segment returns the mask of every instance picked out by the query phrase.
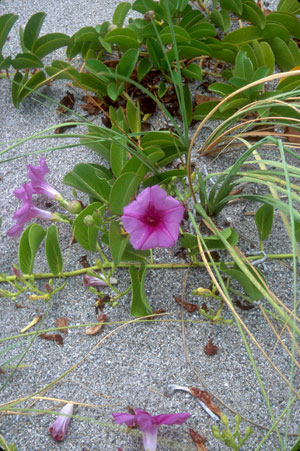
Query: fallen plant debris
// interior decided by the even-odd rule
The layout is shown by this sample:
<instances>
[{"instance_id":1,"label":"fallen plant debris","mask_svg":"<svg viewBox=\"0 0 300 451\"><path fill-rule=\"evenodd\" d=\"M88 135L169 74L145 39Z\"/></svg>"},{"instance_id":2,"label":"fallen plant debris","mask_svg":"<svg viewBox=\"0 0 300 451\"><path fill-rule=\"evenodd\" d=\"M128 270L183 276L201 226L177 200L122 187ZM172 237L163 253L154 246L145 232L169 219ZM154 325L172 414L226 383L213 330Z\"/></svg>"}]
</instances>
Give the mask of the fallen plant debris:
<instances>
[{"instance_id":1,"label":"fallen plant debris","mask_svg":"<svg viewBox=\"0 0 300 451\"><path fill-rule=\"evenodd\" d=\"M207 406L210 411L211 411L220 418L221 416L221 411L219 407L211 400L211 397L207 391L201 390L199 388L195 387L191 387L190 390L191 394Z\"/></svg>"},{"instance_id":2,"label":"fallen plant debris","mask_svg":"<svg viewBox=\"0 0 300 451\"><path fill-rule=\"evenodd\" d=\"M189 432L191 437L196 447L197 451L207 451L207 449L205 445L206 439L206 438L191 428L190 427Z\"/></svg>"},{"instance_id":3,"label":"fallen plant debris","mask_svg":"<svg viewBox=\"0 0 300 451\"><path fill-rule=\"evenodd\" d=\"M61 346L63 346L63 339L62 335L58 334L42 333L38 335L41 338L45 340L51 341L55 341L57 343Z\"/></svg>"},{"instance_id":4,"label":"fallen plant debris","mask_svg":"<svg viewBox=\"0 0 300 451\"><path fill-rule=\"evenodd\" d=\"M107 321L107 315L103 313L99 315L98 314L97 320L99 323L99 325L88 327L90 328L86 329L86 334L92 336L97 335L103 327L105 322Z\"/></svg>"},{"instance_id":5,"label":"fallen plant debris","mask_svg":"<svg viewBox=\"0 0 300 451\"><path fill-rule=\"evenodd\" d=\"M60 104L57 109L57 113L60 114L65 114L69 113L68 109L71 110L74 108L75 101L75 97L74 94L68 91L67 91L66 95L60 100Z\"/></svg>"},{"instance_id":6,"label":"fallen plant debris","mask_svg":"<svg viewBox=\"0 0 300 451\"><path fill-rule=\"evenodd\" d=\"M67 334L68 332L68 327L67 329L68 323L68 319L64 317L60 317L56 319L56 327L60 328L60 332Z\"/></svg>"},{"instance_id":7,"label":"fallen plant debris","mask_svg":"<svg viewBox=\"0 0 300 451\"><path fill-rule=\"evenodd\" d=\"M182 302L182 298L174 295L173 297L175 301L179 304L183 306L183 308L189 312L190 313L192 313L199 310L199 306L196 304L190 303L183 301Z\"/></svg>"},{"instance_id":8,"label":"fallen plant debris","mask_svg":"<svg viewBox=\"0 0 300 451\"><path fill-rule=\"evenodd\" d=\"M216 355L218 350L218 346L217 346L213 344L212 339L209 339L208 343L205 345L204 350L205 354L209 355L210 356Z\"/></svg>"}]
</instances>

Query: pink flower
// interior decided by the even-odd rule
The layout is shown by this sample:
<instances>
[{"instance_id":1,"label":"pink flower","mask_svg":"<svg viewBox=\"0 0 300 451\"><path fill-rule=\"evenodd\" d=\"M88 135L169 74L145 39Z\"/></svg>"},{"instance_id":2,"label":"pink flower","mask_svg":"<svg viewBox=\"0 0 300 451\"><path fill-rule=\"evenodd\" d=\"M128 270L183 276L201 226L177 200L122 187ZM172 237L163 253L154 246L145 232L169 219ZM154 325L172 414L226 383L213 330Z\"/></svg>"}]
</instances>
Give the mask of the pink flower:
<instances>
[{"instance_id":1,"label":"pink flower","mask_svg":"<svg viewBox=\"0 0 300 451\"><path fill-rule=\"evenodd\" d=\"M130 235L130 242L135 249L145 250L157 247L164 248L174 246L179 234L179 226L182 220L185 209L181 203L174 198L167 195L166 191L157 185L145 189L138 195L136 199L124 208L123 213L122 220L124 228Z\"/></svg>"},{"instance_id":2,"label":"pink flower","mask_svg":"<svg viewBox=\"0 0 300 451\"><path fill-rule=\"evenodd\" d=\"M45 174L50 172L45 160L46 159L40 158L40 166L27 165L28 171L28 176L31 180L32 186L35 193L44 195L52 199L63 200L62 195L55 189L46 182L44 178Z\"/></svg>"},{"instance_id":3,"label":"pink flower","mask_svg":"<svg viewBox=\"0 0 300 451\"><path fill-rule=\"evenodd\" d=\"M13 218L17 223L7 231L7 236L20 236L24 228L25 223L36 217L42 219L49 220L53 219L57 216L52 213L45 210L40 209L33 204L32 200L32 196L34 192L31 182L27 183L28 184L23 184L21 188L15 190L14 195L21 201L22 199L24 203L22 207L17 210L13 216Z\"/></svg>"},{"instance_id":4,"label":"pink flower","mask_svg":"<svg viewBox=\"0 0 300 451\"><path fill-rule=\"evenodd\" d=\"M119 424L126 424L129 428L135 424L139 426L142 432L143 440L144 447L145 451L155 451L157 446L157 439L158 429L161 424L169 425L176 424L182 424L190 417L190 413L168 414L164 414L153 416L142 410L137 408L135 411L135 416L127 413L114 413L112 414L116 423Z\"/></svg>"},{"instance_id":5,"label":"pink flower","mask_svg":"<svg viewBox=\"0 0 300 451\"><path fill-rule=\"evenodd\" d=\"M107 284L104 280L104 276L101 274L99 274L99 277L97 277L91 276L86 274L84 277L84 284L87 286L94 286L92 287L99 286L107 286ZM116 284L117 282L118 281L114 278L109 278L110 284Z\"/></svg>"},{"instance_id":6,"label":"pink flower","mask_svg":"<svg viewBox=\"0 0 300 451\"><path fill-rule=\"evenodd\" d=\"M60 412L63 415L59 415L53 424L48 428L48 432L53 436L54 441L63 441L65 438L70 420L71 420L71 418L64 415L72 415L73 413L73 404L69 403L62 408Z\"/></svg>"}]
</instances>

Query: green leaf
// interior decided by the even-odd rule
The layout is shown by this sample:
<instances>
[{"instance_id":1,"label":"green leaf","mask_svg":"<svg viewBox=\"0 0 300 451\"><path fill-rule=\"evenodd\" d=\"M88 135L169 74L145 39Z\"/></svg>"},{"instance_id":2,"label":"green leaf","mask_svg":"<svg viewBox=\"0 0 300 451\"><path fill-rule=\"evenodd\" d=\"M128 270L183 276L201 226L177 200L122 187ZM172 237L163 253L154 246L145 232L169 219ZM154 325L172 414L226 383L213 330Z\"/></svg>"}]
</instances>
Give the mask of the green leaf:
<instances>
[{"instance_id":1,"label":"green leaf","mask_svg":"<svg viewBox=\"0 0 300 451\"><path fill-rule=\"evenodd\" d=\"M157 93L159 98L162 98L166 93L168 89L166 85L162 80L159 85L159 88Z\"/></svg>"},{"instance_id":2,"label":"green leaf","mask_svg":"<svg viewBox=\"0 0 300 451\"><path fill-rule=\"evenodd\" d=\"M239 16L242 14L242 8L243 10L242 1L240 0L220 0L220 4L223 9L231 11L235 13Z\"/></svg>"},{"instance_id":3,"label":"green leaf","mask_svg":"<svg viewBox=\"0 0 300 451\"><path fill-rule=\"evenodd\" d=\"M24 76L22 80L22 86L18 94L18 101L19 103L23 101L26 97L32 93L32 91L36 90L42 86L46 83L46 77L44 72L42 71L38 71L40 72L37 72L28 79ZM23 81L26 79L27 80L23 85Z\"/></svg>"},{"instance_id":4,"label":"green leaf","mask_svg":"<svg viewBox=\"0 0 300 451\"><path fill-rule=\"evenodd\" d=\"M5 57L4 59L4 57L0 55L0 70L5 70L7 69L11 66L12 60L11 56Z\"/></svg>"},{"instance_id":5,"label":"green leaf","mask_svg":"<svg viewBox=\"0 0 300 451\"><path fill-rule=\"evenodd\" d=\"M238 281L252 301L260 300L263 296L261 293L251 281L246 274L242 272L236 264L235 264L233 268L228 268L224 262L221 262L220 266L220 270L224 272L234 279ZM247 268L258 281L259 281L258 277L254 270L251 266L246 264Z\"/></svg>"},{"instance_id":6,"label":"green leaf","mask_svg":"<svg viewBox=\"0 0 300 451\"><path fill-rule=\"evenodd\" d=\"M110 192L110 186L105 178L98 176L95 168L90 164L77 164L72 171L65 175L63 182L79 190L88 194L93 198L101 201L107 203L109 198Z\"/></svg>"},{"instance_id":7,"label":"green leaf","mask_svg":"<svg viewBox=\"0 0 300 451\"><path fill-rule=\"evenodd\" d=\"M135 31L131 29L127 28L119 28L111 31L107 33L105 37L105 41L117 44L117 46L121 49L119 50L125 51L132 48L137 49L139 48L140 44L138 40L138 37Z\"/></svg>"},{"instance_id":8,"label":"green leaf","mask_svg":"<svg viewBox=\"0 0 300 451\"><path fill-rule=\"evenodd\" d=\"M180 238L180 242L182 247L190 249L192 251L192 255L198 254L199 252L197 237L189 233L184 233ZM212 235L214 236L203 237L205 244L209 250L219 250L226 249L226 247L222 240L216 235ZM238 241L238 233L233 229L229 227L220 232L222 236L226 239L231 246L235 246Z\"/></svg>"},{"instance_id":9,"label":"green leaf","mask_svg":"<svg viewBox=\"0 0 300 451\"><path fill-rule=\"evenodd\" d=\"M221 10L213 9L210 17L212 22L222 29L225 33L227 33L230 27L230 17L226 10Z\"/></svg>"},{"instance_id":10,"label":"green leaf","mask_svg":"<svg viewBox=\"0 0 300 451\"><path fill-rule=\"evenodd\" d=\"M12 99L13 105L17 108L19 107L19 103L18 99L19 93L22 87L23 76L22 76L21 72L16 72L16 73L13 79L12 85L12 89L11 91L12 95ZM28 78L28 73L24 75Z\"/></svg>"},{"instance_id":11,"label":"green leaf","mask_svg":"<svg viewBox=\"0 0 300 451\"><path fill-rule=\"evenodd\" d=\"M72 37L72 41L76 44L87 42L98 42L99 40L99 34L94 27L90 26L86 26L77 31Z\"/></svg>"},{"instance_id":12,"label":"green leaf","mask_svg":"<svg viewBox=\"0 0 300 451\"><path fill-rule=\"evenodd\" d=\"M224 113L230 111L234 110L232 109L237 109L241 108L249 103L249 99L245 99L245 98L240 97L238 98L231 99L223 104L220 108L220 113Z\"/></svg>"},{"instance_id":13,"label":"green leaf","mask_svg":"<svg viewBox=\"0 0 300 451\"><path fill-rule=\"evenodd\" d=\"M188 58L188 59L204 55L206 55L210 56L211 54L210 49L208 45L195 39L192 39L190 43L188 45L184 45L182 44L178 46L180 57L184 58Z\"/></svg>"},{"instance_id":14,"label":"green leaf","mask_svg":"<svg viewBox=\"0 0 300 451\"><path fill-rule=\"evenodd\" d=\"M24 30L23 37L23 42L27 50L32 50L34 43L38 38L41 28L46 16L46 13L42 12L37 12L37 13L31 16L26 25Z\"/></svg>"},{"instance_id":15,"label":"green leaf","mask_svg":"<svg viewBox=\"0 0 300 451\"><path fill-rule=\"evenodd\" d=\"M266 19L268 23L280 24L287 28L293 37L300 39L300 21L298 17L297 17L293 14L285 12L272 12L267 15Z\"/></svg>"},{"instance_id":16,"label":"green leaf","mask_svg":"<svg viewBox=\"0 0 300 451\"><path fill-rule=\"evenodd\" d=\"M265 27L266 23L266 19L262 11L257 4L251 1L244 1L243 4L243 10L241 16L244 19L252 23L260 28L261 30Z\"/></svg>"},{"instance_id":17,"label":"green leaf","mask_svg":"<svg viewBox=\"0 0 300 451\"><path fill-rule=\"evenodd\" d=\"M51 53L59 48L69 45L71 41L70 37L65 34L61 33L51 33L43 36L36 40L33 45L32 51L37 57L42 58L48 54Z\"/></svg>"},{"instance_id":18,"label":"green leaf","mask_svg":"<svg viewBox=\"0 0 300 451\"><path fill-rule=\"evenodd\" d=\"M177 44L186 44L190 43L191 39L190 35L186 30L179 26L173 24L172 28L172 30L170 26L165 26L160 33L161 40L164 45L172 44L173 43L172 32L174 33L175 39Z\"/></svg>"},{"instance_id":19,"label":"green leaf","mask_svg":"<svg viewBox=\"0 0 300 451\"><path fill-rule=\"evenodd\" d=\"M271 46L275 56L276 62L280 67L283 71L287 71L295 67L296 64L295 64L294 60L293 55L288 46L281 38L277 37L275 37L272 42Z\"/></svg>"},{"instance_id":20,"label":"green leaf","mask_svg":"<svg viewBox=\"0 0 300 451\"><path fill-rule=\"evenodd\" d=\"M141 132L141 116L139 103L137 100L137 106L133 101L129 100L128 100L126 104L126 111L127 119L129 126L130 129L132 133L137 133L137 134Z\"/></svg>"},{"instance_id":21,"label":"green leaf","mask_svg":"<svg viewBox=\"0 0 300 451\"><path fill-rule=\"evenodd\" d=\"M112 187L109 200L110 204L110 210L113 214L122 215L124 207L129 204L132 199L135 195L140 182L139 177L134 173L124 173L116 179Z\"/></svg>"},{"instance_id":22,"label":"green leaf","mask_svg":"<svg viewBox=\"0 0 300 451\"><path fill-rule=\"evenodd\" d=\"M119 26L117 27L122 27L126 16L129 11L131 8L131 3L127 2L122 2L118 4L114 12L112 22L113 24Z\"/></svg>"},{"instance_id":23,"label":"green leaf","mask_svg":"<svg viewBox=\"0 0 300 451\"><path fill-rule=\"evenodd\" d=\"M299 4L297 0L280 0L278 5L277 7L277 11L282 12L286 12L294 14L299 14L300 12L300 8Z\"/></svg>"},{"instance_id":24,"label":"green leaf","mask_svg":"<svg viewBox=\"0 0 300 451\"><path fill-rule=\"evenodd\" d=\"M189 126L191 124L192 120L192 110L193 106L192 103L192 99L190 91L189 86L188 84L185 84L183 88L183 98L185 105L185 110L186 120ZM182 109L182 114L184 114L183 110Z\"/></svg>"},{"instance_id":25,"label":"green leaf","mask_svg":"<svg viewBox=\"0 0 300 451\"><path fill-rule=\"evenodd\" d=\"M144 283L145 279L146 269L145 263L144 262L138 270L134 266L130 266L129 271L131 279L132 288L131 309L131 315L137 317L147 316L153 312L147 300L145 292Z\"/></svg>"},{"instance_id":26,"label":"green leaf","mask_svg":"<svg viewBox=\"0 0 300 451\"><path fill-rule=\"evenodd\" d=\"M263 204L257 211L255 215L255 221L259 235L260 239L260 241L262 241L266 240L271 232L273 224L274 209L272 205L267 204Z\"/></svg>"},{"instance_id":27,"label":"green leaf","mask_svg":"<svg viewBox=\"0 0 300 451\"><path fill-rule=\"evenodd\" d=\"M98 78L106 83L108 83L112 80L113 72L101 61L94 59L90 59L86 61L86 66L87 70L91 72L98 77Z\"/></svg>"},{"instance_id":28,"label":"green leaf","mask_svg":"<svg viewBox=\"0 0 300 451\"><path fill-rule=\"evenodd\" d=\"M174 169L176 170L171 170L165 171L156 175L149 177L143 182L143 186L144 188L155 185L156 184L166 183L172 179L174 177L178 178L187 176L186 170L182 169Z\"/></svg>"},{"instance_id":29,"label":"green leaf","mask_svg":"<svg viewBox=\"0 0 300 451\"><path fill-rule=\"evenodd\" d=\"M208 87L209 90L218 94L224 97L225 97L235 91L236 89L235 87L231 86L228 84L221 82L217 82L212 84Z\"/></svg>"},{"instance_id":30,"label":"green leaf","mask_svg":"<svg viewBox=\"0 0 300 451\"><path fill-rule=\"evenodd\" d=\"M269 71L269 74L272 74L274 70L275 64L275 57L271 47L266 41L259 42L255 40L252 43L253 48L257 61L257 65L260 66L264 66L268 67Z\"/></svg>"},{"instance_id":31,"label":"green leaf","mask_svg":"<svg viewBox=\"0 0 300 451\"><path fill-rule=\"evenodd\" d=\"M290 451L299 451L300 447L300 438L298 438L297 441L291 449Z\"/></svg>"},{"instance_id":32,"label":"green leaf","mask_svg":"<svg viewBox=\"0 0 300 451\"><path fill-rule=\"evenodd\" d=\"M143 58L138 62L137 73L138 81L141 81L153 67L149 59L147 58Z\"/></svg>"},{"instance_id":33,"label":"green leaf","mask_svg":"<svg viewBox=\"0 0 300 451\"><path fill-rule=\"evenodd\" d=\"M207 22L202 22L202 23L192 26L189 31L189 34L192 39L199 39L211 37L215 37L217 34L217 32L214 26Z\"/></svg>"},{"instance_id":34,"label":"green leaf","mask_svg":"<svg viewBox=\"0 0 300 451\"><path fill-rule=\"evenodd\" d=\"M140 182L142 180L149 170L147 166L135 156L129 159L123 168L122 173L130 172L134 172L139 178ZM162 159L166 154L159 148L154 148L150 147L143 150L144 154L150 162L154 163Z\"/></svg>"},{"instance_id":35,"label":"green leaf","mask_svg":"<svg viewBox=\"0 0 300 451\"><path fill-rule=\"evenodd\" d=\"M295 232L295 238L297 242L300 242L300 222L295 220L294 222Z\"/></svg>"},{"instance_id":36,"label":"green leaf","mask_svg":"<svg viewBox=\"0 0 300 451\"><path fill-rule=\"evenodd\" d=\"M121 173L123 168L127 161L127 159L126 140L122 140L122 142L115 142L111 143L110 156L110 161L111 169L115 177L118 177Z\"/></svg>"},{"instance_id":37,"label":"green leaf","mask_svg":"<svg viewBox=\"0 0 300 451\"><path fill-rule=\"evenodd\" d=\"M18 15L10 14L5 14L1 16L0 17L0 56L2 52L2 49L6 41L8 35L12 27L18 18L19 17Z\"/></svg>"},{"instance_id":38,"label":"green leaf","mask_svg":"<svg viewBox=\"0 0 300 451\"><path fill-rule=\"evenodd\" d=\"M30 53L18 53L12 63L13 67L18 70L24 69L36 68L40 68L44 67L42 62L39 58L34 55Z\"/></svg>"},{"instance_id":39,"label":"green leaf","mask_svg":"<svg viewBox=\"0 0 300 451\"><path fill-rule=\"evenodd\" d=\"M173 146L177 148L181 148L182 146L180 140L173 135L172 136L169 132L163 131L151 131L144 135L141 141L141 146L142 148L153 147L159 147L163 148L167 146Z\"/></svg>"},{"instance_id":40,"label":"green leaf","mask_svg":"<svg viewBox=\"0 0 300 451\"><path fill-rule=\"evenodd\" d=\"M122 230L120 224L116 221L112 220L110 224L109 233L109 244L112 257L115 264L116 265L118 265L122 258L123 253L127 245L129 239L129 235L127 234L122 233Z\"/></svg>"},{"instance_id":41,"label":"green leaf","mask_svg":"<svg viewBox=\"0 0 300 451\"><path fill-rule=\"evenodd\" d=\"M93 215L96 210L100 209L103 205L98 202L96 202L89 205L83 210L82 210L73 223L72 230L73 234L80 245L86 250L95 252L96 248L97 240L99 232L99 228L97 226L97 222L95 219L95 225L87 226L84 221L84 218L89 215Z\"/></svg>"},{"instance_id":42,"label":"green leaf","mask_svg":"<svg viewBox=\"0 0 300 451\"><path fill-rule=\"evenodd\" d=\"M260 29L256 26L252 25L254 26L249 26L237 29L237 30L231 32L224 37L222 41L224 43L230 43L238 45L245 43L251 42L254 40L260 39L261 38L261 34Z\"/></svg>"},{"instance_id":43,"label":"green leaf","mask_svg":"<svg viewBox=\"0 0 300 451\"><path fill-rule=\"evenodd\" d=\"M233 72L234 76L242 79L248 82L250 82L251 79L254 73L252 62L245 51L240 50L236 56L235 67Z\"/></svg>"},{"instance_id":44,"label":"green leaf","mask_svg":"<svg viewBox=\"0 0 300 451\"><path fill-rule=\"evenodd\" d=\"M182 70L182 74L186 77L202 81L202 71L199 65L194 63L190 63L186 68Z\"/></svg>"},{"instance_id":45,"label":"green leaf","mask_svg":"<svg viewBox=\"0 0 300 451\"><path fill-rule=\"evenodd\" d=\"M47 230L45 244L45 251L48 264L50 270L54 275L58 275L62 271L63 267L63 261L60 246L57 227L53 223Z\"/></svg>"},{"instance_id":46,"label":"green leaf","mask_svg":"<svg viewBox=\"0 0 300 451\"><path fill-rule=\"evenodd\" d=\"M123 81L119 86L118 84L114 82L110 82L107 87L107 93L110 98L114 101L116 101L119 96L121 95L124 90L125 86L125 84Z\"/></svg>"},{"instance_id":47,"label":"green leaf","mask_svg":"<svg viewBox=\"0 0 300 451\"><path fill-rule=\"evenodd\" d=\"M164 53L158 42L154 39L150 38L146 40L146 45L148 49L149 55L154 66L154 67L158 69L161 68L161 61L162 61L164 57Z\"/></svg>"},{"instance_id":48,"label":"green leaf","mask_svg":"<svg viewBox=\"0 0 300 451\"><path fill-rule=\"evenodd\" d=\"M139 53L137 49L128 49L124 54L120 60L116 68L116 73L122 75L122 76L130 78L131 75L135 67L135 65L137 61Z\"/></svg>"},{"instance_id":49,"label":"green leaf","mask_svg":"<svg viewBox=\"0 0 300 451\"><path fill-rule=\"evenodd\" d=\"M193 113L193 119L196 120L200 120L204 119L207 115L214 107L220 103L221 102L215 101L207 101L209 102L204 102L196 106L196 107ZM211 119L218 120L223 120L229 117L233 114L234 110L233 109L230 111L222 112L221 113L219 109L212 115Z\"/></svg>"},{"instance_id":50,"label":"green leaf","mask_svg":"<svg viewBox=\"0 0 300 451\"><path fill-rule=\"evenodd\" d=\"M261 31L262 37L265 41L267 41L271 44L272 44L272 40L276 37L278 37L286 41L290 38L290 34L287 28L279 23L276 24L272 23L267 23L264 29Z\"/></svg>"},{"instance_id":51,"label":"green leaf","mask_svg":"<svg viewBox=\"0 0 300 451\"><path fill-rule=\"evenodd\" d=\"M19 258L19 264L21 271L25 274L32 274L33 270L35 256L46 233L46 232L40 225L36 224L31 224L23 232L19 242L18 254Z\"/></svg>"}]
</instances>

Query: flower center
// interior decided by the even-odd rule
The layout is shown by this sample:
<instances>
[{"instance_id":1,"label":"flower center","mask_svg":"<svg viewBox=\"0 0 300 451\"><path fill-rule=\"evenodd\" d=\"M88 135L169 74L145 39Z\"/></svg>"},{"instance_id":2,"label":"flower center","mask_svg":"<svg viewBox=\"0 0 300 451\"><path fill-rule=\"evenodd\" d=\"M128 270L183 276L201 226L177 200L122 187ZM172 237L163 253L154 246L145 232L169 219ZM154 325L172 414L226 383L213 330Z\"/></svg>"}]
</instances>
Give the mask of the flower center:
<instances>
[{"instance_id":1,"label":"flower center","mask_svg":"<svg viewBox=\"0 0 300 451\"><path fill-rule=\"evenodd\" d=\"M152 215L147 215L146 217L146 221L147 225L152 226L152 227L156 226L159 221L159 218L156 217Z\"/></svg>"}]
</instances>

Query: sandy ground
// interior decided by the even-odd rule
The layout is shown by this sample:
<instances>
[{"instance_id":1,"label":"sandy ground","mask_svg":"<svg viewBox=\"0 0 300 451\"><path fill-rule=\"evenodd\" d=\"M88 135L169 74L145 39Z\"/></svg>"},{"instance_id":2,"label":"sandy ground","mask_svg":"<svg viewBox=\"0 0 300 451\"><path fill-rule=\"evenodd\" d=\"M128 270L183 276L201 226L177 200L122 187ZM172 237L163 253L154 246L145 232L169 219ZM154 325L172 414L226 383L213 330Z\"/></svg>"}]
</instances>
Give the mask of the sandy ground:
<instances>
[{"instance_id":1,"label":"sandy ground","mask_svg":"<svg viewBox=\"0 0 300 451\"><path fill-rule=\"evenodd\" d=\"M15 441L19 451L58 450L114 450L133 451L142 449L141 437L138 432L127 435L125 429L114 424L110 413L126 411L128 405L144 409L153 414L183 412L191 412L191 418L182 426L161 426L158 450L193 450L194 446L189 434L189 427L207 437L207 449L211 451L228 449L212 437L211 428L214 422L189 395L180 392L169 399L162 394L166 385L173 383L207 389L218 398L217 403L233 425L235 412L255 423L253 435L244 447L245 451L254 450L272 423L268 410L240 335L236 326L212 325L196 313L181 312L181 307L174 302L173 296L181 296L185 280L185 301L202 304L202 300L192 295L192 290L200 286L209 287L210 281L204 269L178 270L153 270L148 270L146 290L153 309L165 309L169 314L164 321L135 324L129 323L115 331L118 321L130 321L130 295L121 299L117 308L107 307L105 311L110 321L115 323L105 327L100 335L92 337L85 334L85 327L72 328L63 338L64 346L37 338L32 342L32 337L1 342L0 352L10 345L16 345L0 357L0 363L29 349L22 361L22 365L1 391L1 403L28 396L42 389L79 362L78 366L52 387L40 394L46 397L72 401L84 404L76 407L75 413L82 420L72 420L64 443L54 443L47 430L54 417L50 415L4 415L0 417L0 431L9 443ZM68 199L72 200L72 189L62 183L63 176L78 162L99 162L99 156L84 147L67 148L53 152L45 150L58 144L52 140L25 140L21 146L1 155L0 175L2 227L1 232L1 272L10 274L12 266L18 259L18 241L6 236L7 229L13 225L12 216L18 205L12 191L27 181L26 163L38 165L42 150L51 171L47 180ZM95 322L97 317L94 306L95 296L85 288L82 276L67 279L66 287L56 295L51 305L46 305L42 300L30 301L26 293L16 300L25 308L16 308L15 302L1 298L1 338L17 335L35 316L46 314L41 328L54 328L57 317L66 317L72 326ZM71 35L83 26L95 25L111 19L118 1L108 0L100 2L76 0L60 2L50 0L26 1L0 2L0 15L10 11L20 16L6 48L15 53L18 49L17 31L36 11L44 11L48 14L41 33L59 31ZM27 99L17 111L11 103L10 81L0 79L0 135L6 149L10 140L26 138L59 122L55 104L38 97ZM285 376L289 377L290 359L264 320L257 304L251 311L237 310L257 340ZM249 339L249 346L257 364L275 419L286 407L289 394L286 385ZM230 217L240 234L240 246L245 251L257 251L258 240L253 218L243 214L244 204L238 204L222 211L219 220L221 225ZM269 261L265 267L264 273L271 288L283 302L291 307L293 295L292 272L280 263ZM80 257L86 254L91 265L96 257L88 254L76 244L69 248L70 232L67 226L59 225L60 238L65 260L65 270L81 269ZM276 214L276 227L265 245L268 253L289 252L288 240ZM60 410L60 403L50 400L29 400L21 407ZM66 90L64 81L42 89L42 93L58 101L62 98ZM289 433L296 434L299 421L299 409L296 402L291 412ZM177 248L158 253L155 262L173 262ZM125 289L129 283L128 271L119 269L116 273L119 289ZM260 448L266 450L282 449L275 433ZM219 348L216 356L207 356L203 350L209 339ZM37 272L47 271L42 249L37 258L35 268ZM79 106L81 93L74 90L78 112L83 113ZM5 384L10 371L5 371L0 377L0 383ZM296 368L294 386L299 387L299 370ZM295 437L288 437L286 450L295 441ZM224 318L232 318L229 310L224 308ZM288 333L283 332L282 338L289 345ZM280 432L285 430L285 421L279 423ZM225 157L223 163L225 168L232 161ZM35 152L20 159L4 160ZM195 162L200 166L204 163L195 155ZM246 205L248 211L255 209L252 204ZM249 423L244 421L241 430L245 430ZM59 144L70 144L65 137ZM208 306L216 307L212 301L207 300ZM182 318L188 320L183 327ZM45 207L46 199L39 204ZM176 261L185 262L176 256Z\"/></svg>"}]
</instances>

